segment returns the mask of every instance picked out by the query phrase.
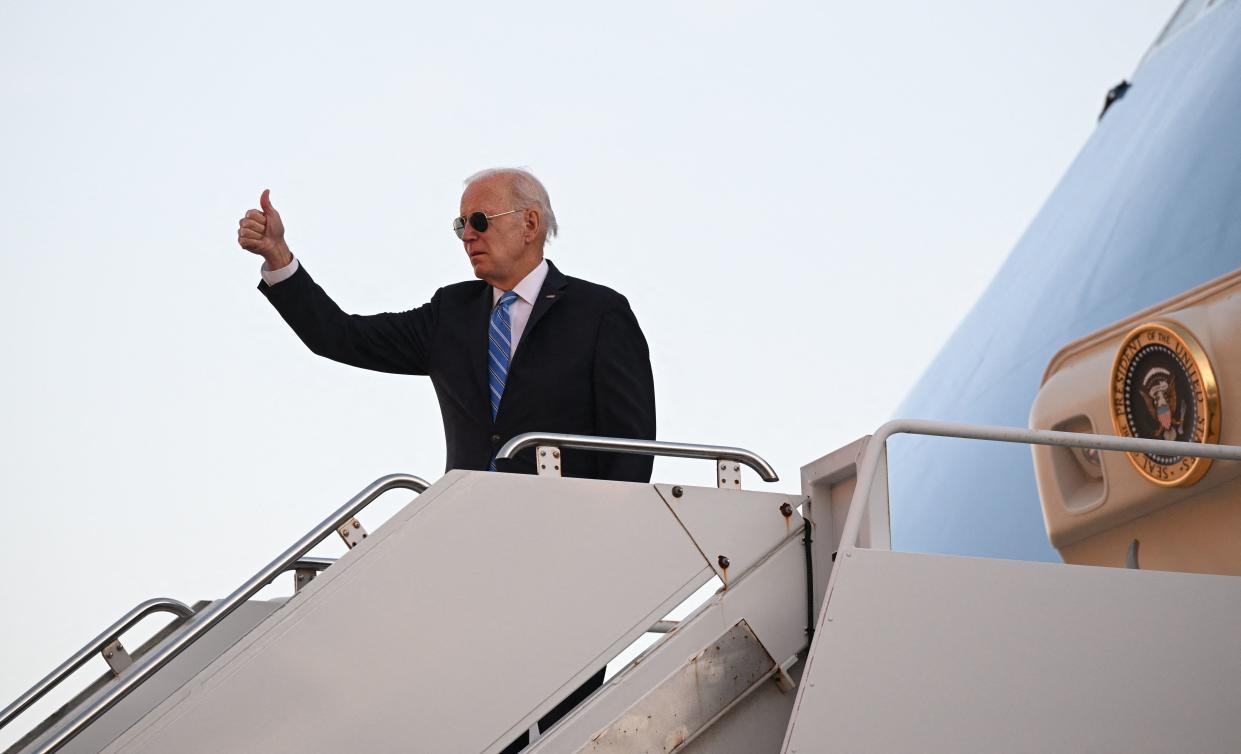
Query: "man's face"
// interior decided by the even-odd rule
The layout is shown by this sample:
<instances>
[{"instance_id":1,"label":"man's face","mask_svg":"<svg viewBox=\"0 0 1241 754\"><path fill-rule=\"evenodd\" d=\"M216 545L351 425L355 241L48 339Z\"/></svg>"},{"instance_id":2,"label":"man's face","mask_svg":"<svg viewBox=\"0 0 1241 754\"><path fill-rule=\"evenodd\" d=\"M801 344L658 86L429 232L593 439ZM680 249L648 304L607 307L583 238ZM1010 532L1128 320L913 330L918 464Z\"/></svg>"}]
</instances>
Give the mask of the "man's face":
<instances>
[{"instance_id":1,"label":"man's face","mask_svg":"<svg viewBox=\"0 0 1241 754\"><path fill-rule=\"evenodd\" d=\"M488 230L480 233L467 222L462 236L463 246L469 257L475 276L493 285L511 289L529 269L534 247L524 242L524 236L530 232L526 225L526 212L516 212L488 220ZM490 216L516 209L505 176L492 176L475 182L467 187L461 198L460 211L462 218L478 211Z\"/></svg>"}]
</instances>

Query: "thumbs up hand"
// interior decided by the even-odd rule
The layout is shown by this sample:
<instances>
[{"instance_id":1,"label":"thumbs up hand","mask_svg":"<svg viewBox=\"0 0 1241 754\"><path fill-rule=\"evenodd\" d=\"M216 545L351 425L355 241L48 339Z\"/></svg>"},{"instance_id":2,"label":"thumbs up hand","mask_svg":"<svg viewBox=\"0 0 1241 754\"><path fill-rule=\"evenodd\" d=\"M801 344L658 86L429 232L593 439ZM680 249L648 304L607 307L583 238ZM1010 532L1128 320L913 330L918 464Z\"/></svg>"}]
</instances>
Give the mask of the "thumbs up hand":
<instances>
[{"instance_id":1,"label":"thumbs up hand","mask_svg":"<svg viewBox=\"0 0 1241 754\"><path fill-rule=\"evenodd\" d=\"M239 223L238 242L241 247L264 258L269 269L274 270L282 268L292 262L293 257L284 240L284 227L280 215L271 203L269 197L270 191L265 188L260 198L260 209L249 209Z\"/></svg>"}]
</instances>

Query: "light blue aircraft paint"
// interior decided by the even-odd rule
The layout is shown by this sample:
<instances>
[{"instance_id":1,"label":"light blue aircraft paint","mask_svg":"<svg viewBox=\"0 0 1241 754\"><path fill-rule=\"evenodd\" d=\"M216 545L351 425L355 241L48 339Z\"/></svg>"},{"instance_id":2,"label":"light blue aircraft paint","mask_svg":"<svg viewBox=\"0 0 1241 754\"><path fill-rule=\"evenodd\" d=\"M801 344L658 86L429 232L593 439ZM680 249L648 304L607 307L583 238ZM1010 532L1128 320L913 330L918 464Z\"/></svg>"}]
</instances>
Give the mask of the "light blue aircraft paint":
<instances>
[{"instance_id":1,"label":"light blue aircraft paint","mask_svg":"<svg viewBox=\"0 0 1241 754\"><path fill-rule=\"evenodd\" d=\"M1134 74L1131 88L1109 108L1077 158L984 293L895 414L899 416L1025 427L1048 360L1066 343L1241 266L1241 3L1236 0L1186 0ZM1028 448L922 437L894 439L889 453L893 546L900 550L1059 561L1046 536Z\"/></svg>"}]
</instances>

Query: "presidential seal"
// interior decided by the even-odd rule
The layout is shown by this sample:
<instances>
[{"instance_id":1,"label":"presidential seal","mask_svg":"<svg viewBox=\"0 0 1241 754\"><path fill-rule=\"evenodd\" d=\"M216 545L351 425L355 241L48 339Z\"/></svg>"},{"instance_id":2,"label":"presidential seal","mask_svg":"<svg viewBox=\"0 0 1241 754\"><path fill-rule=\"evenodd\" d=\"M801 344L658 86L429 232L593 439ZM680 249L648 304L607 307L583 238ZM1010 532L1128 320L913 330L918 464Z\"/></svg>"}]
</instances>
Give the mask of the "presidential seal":
<instances>
[{"instance_id":1,"label":"presidential seal","mask_svg":"<svg viewBox=\"0 0 1241 754\"><path fill-rule=\"evenodd\" d=\"M1137 327L1125 337L1115 358L1111 374L1111 404L1114 429L1118 436L1204 443L1217 443L1220 433L1219 392L1209 360L1197 340L1184 327L1169 321L1153 321ZM1211 465L1211 459L1153 454L1128 453L1129 459L1144 477L1161 486L1189 486L1201 479Z\"/></svg>"}]
</instances>

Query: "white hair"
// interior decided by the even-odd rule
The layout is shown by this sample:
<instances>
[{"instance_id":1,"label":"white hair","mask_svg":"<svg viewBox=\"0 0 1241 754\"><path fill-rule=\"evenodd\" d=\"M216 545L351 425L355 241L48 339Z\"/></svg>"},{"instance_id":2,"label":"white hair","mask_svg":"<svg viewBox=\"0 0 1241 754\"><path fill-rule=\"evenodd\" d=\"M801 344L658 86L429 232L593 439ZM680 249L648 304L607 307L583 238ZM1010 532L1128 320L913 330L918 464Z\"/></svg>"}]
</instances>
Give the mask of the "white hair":
<instances>
[{"instance_id":1,"label":"white hair","mask_svg":"<svg viewBox=\"0 0 1241 754\"><path fill-rule=\"evenodd\" d=\"M467 187L481 180L497 176L502 176L508 179L510 189L519 209L536 209L543 219L546 240L556 236L558 231L558 224L550 203L548 192L541 182L528 170L523 168L490 168L476 173L467 178L464 183Z\"/></svg>"}]
</instances>

